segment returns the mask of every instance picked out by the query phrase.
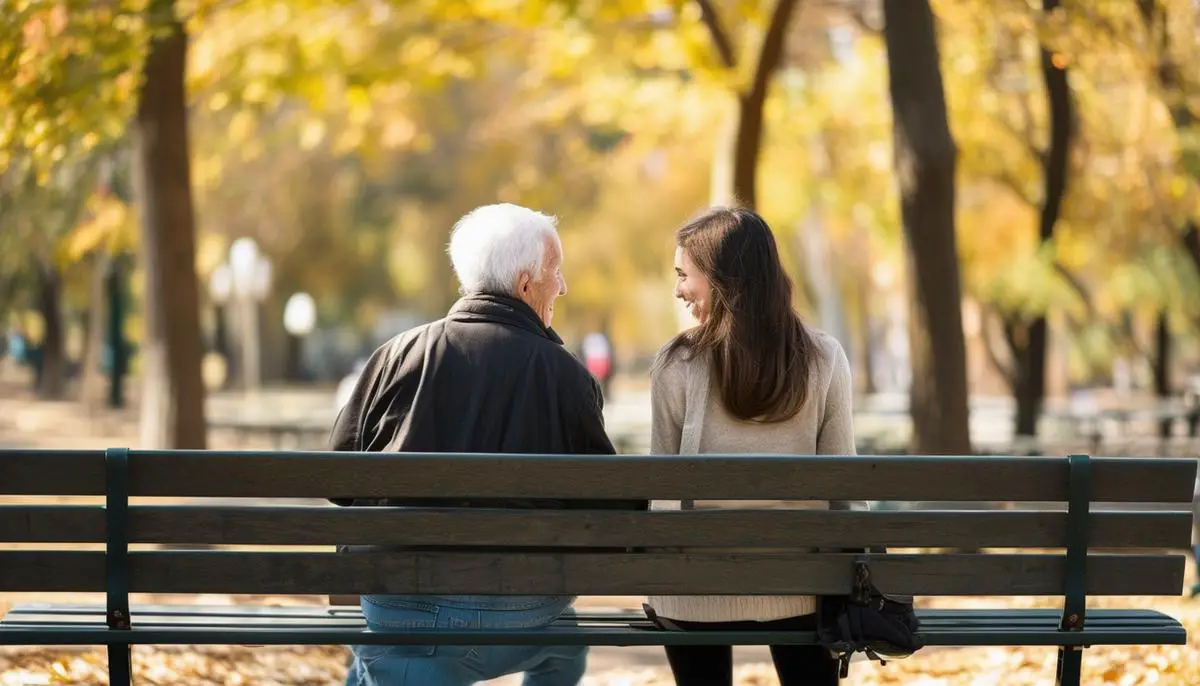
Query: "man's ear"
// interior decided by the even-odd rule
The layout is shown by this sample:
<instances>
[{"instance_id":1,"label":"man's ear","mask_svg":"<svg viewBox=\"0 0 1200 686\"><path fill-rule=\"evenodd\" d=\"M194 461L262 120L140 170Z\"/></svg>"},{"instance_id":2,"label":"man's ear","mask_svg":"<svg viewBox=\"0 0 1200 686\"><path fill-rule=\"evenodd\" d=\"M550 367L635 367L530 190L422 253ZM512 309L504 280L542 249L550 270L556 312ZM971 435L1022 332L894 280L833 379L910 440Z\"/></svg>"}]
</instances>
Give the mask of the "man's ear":
<instances>
[{"instance_id":1,"label":"man's ear","mask_svg":"<svg viewBox=\"0 0 1200 686\"><path fill-rule=\"evenodd\" d=\"M532 282L532 278L530 273L526 271L521 271L517 278L515 292L519 295L524 295L528 294Z\"/></svg>"}]
</instances>

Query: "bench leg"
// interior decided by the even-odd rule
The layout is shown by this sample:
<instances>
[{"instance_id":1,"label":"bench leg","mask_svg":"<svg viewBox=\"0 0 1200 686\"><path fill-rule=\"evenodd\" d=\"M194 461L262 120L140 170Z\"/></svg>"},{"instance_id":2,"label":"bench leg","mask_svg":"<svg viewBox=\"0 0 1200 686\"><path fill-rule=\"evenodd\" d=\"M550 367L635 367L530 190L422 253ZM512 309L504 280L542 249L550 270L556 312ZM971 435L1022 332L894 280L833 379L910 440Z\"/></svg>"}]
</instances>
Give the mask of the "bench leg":
<instances>
[{"instance_id":1,"label":"bench leg","mask_svg":"<svg viewBox=\"0 0 1200 686\"><path fill-rule=\"evenodd\" d=\"M1081 682L1081 666L1083 651L1083 646L1076 647L1059 647L1058 652L1056 686L1079 686Z\"/></svg>"},{"instance_id":2,"label":"bench leg","mask_svg":"<svg viewBox=\"0 0 1200 686\"><path fill-rule=\"evenodd\" d=\"M109 686L132 686L131 647L127 644L110 644L107 648L107 652L109 672Z\"/></svg>"}]
</instances>

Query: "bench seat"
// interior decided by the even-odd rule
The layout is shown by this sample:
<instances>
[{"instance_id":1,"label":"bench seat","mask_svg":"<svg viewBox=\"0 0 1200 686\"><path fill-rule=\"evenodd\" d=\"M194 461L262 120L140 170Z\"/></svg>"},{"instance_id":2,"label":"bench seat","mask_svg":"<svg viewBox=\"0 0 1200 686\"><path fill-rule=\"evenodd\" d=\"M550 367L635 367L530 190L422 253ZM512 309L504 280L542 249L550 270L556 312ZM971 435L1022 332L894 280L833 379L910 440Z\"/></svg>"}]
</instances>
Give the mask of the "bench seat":
<instances>
[{"instance_id":1,"label":"bench seat","mask_svg":"<svg viewBox=\"0 0 1200 686\"><path fill-rule=\"evenodd\" d=\"M106 627L104 606L28 604L16 606L0 620L0 644L95 645L112 643L157 644L266 644L277 645L383 643L406 644L539 644L552 645L575 644L615 646L686 644L759 645L778 643L815 643L814 632L670 632L657 630L641 612L625 610L585 610L559 620L550 629L490 631L408 630L404 633L378 634L367 632L360 609L351 607L132 605L133 630L113 632ZM1145 609L1090 609L1083 631L1060 631L1061 609L923 609L918 612L927 646L1007 646L1186 645L1186 632L1178 620L1159 612Z\"/></svg>"}]
</instances>

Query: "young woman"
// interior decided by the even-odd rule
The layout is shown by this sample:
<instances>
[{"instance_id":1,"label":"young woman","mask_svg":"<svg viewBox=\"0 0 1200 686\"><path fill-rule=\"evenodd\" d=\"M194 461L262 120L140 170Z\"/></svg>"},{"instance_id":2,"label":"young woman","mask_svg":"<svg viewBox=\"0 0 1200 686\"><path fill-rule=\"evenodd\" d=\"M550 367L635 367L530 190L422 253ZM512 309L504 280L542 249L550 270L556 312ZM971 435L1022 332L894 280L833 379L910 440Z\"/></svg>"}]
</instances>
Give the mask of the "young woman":
<instances>
[{"instance_id":1,"label":"young woman","mask_svg":"<svg viewBox=\"0 0 1200 686\"><path fill-rule=\"evenodd\" d=\"M855 454L851 409L852 393L849 362L837 340L804 324L792 307L792 284L781 263L773 234L763 218L748 209L714 208L683 226L677 233L675 297L682 299L699 324L674 338L659 353L651 373L652 452L656 454ZM651 596L647 603L662 624L682 630L731 629L776 629L810 631L816 628L816 598L808 596ZM732 649L727 646L673 646L665 649L678 686L732 684ZM837 663L820 646L771 646L771 653L782 686L822 686L838 684Z\"/></svg>"}]
</instances>

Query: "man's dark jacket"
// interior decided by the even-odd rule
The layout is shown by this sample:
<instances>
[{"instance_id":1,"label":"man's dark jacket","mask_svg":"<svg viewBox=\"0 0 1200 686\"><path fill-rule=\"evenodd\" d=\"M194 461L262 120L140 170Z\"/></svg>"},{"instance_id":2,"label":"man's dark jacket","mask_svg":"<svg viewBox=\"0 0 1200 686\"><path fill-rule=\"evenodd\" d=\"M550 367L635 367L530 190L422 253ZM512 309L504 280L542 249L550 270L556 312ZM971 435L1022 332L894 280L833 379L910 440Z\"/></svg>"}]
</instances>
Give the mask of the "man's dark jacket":
<instances>
[{"instance_id":1,"label":"man's dark jacket","mask_svg":"<svg viewBox=\"0 0 1200 686\"><path fill-rule=\"evenodd\" d=\"M601 389L585 367L563 347L561 339L523 302L507 295L475 294L460 299L444 319L402 333L376 350L364 368L349 400L340 412L331 435L331 449L339 451L564 454L616 454L604 428ZM332 500L339 505L449 506L580 509L646 509L646 501L515 499L385 499Z\"/></svg>"}]
</instances>

